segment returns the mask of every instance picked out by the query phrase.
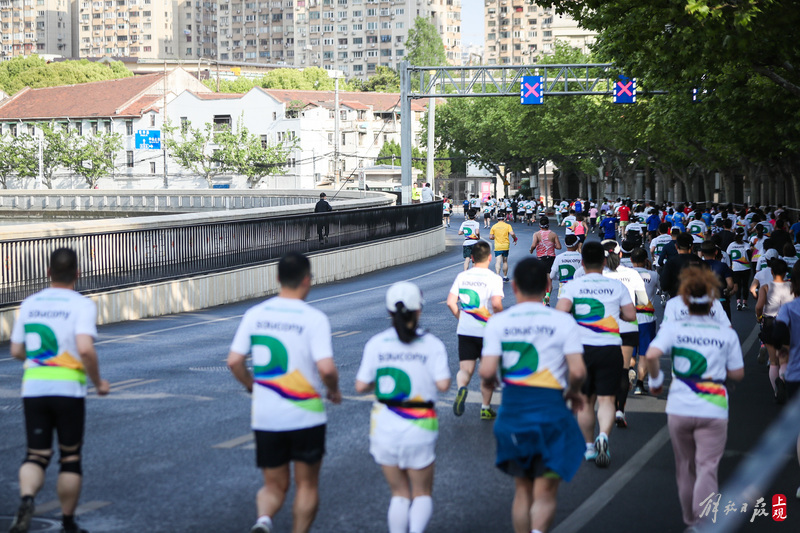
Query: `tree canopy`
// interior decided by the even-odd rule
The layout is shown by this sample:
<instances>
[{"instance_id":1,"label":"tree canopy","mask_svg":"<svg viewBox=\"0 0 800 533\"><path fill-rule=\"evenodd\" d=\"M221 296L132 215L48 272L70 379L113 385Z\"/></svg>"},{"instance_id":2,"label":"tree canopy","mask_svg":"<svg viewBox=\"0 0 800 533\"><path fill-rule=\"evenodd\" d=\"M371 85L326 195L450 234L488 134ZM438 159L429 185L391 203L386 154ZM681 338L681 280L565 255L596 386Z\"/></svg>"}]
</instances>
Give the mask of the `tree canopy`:
<instances>
[{"instance_id":1,"label":"tree canopy","mask_svg":"<svg viewBox=\"0 0 800 533\"><path fill-rule=\"evenodd\" d=\"M36 55L22 57L16 57L8 61L0 62L0 87L11 96L25 87L38 88L91 82L130 77L134 75L119 61L107 63L91 62L85 59L73 61L48 62Z\"/></svg>"},{"instance_id":2,"label":"tree canopy","mask_svg":"<svg viewBox=\"0 0 800 533\"><path fill-rule=\"evenodd\" d=\"M443 42L439 33L436 29L432 22L425 18L418 16L415 20L414 26L409 31L406 46L407 53L406 58L411 65L422 66L441 66L447 64L447 58Z\"/></svg>"}]
</instances>

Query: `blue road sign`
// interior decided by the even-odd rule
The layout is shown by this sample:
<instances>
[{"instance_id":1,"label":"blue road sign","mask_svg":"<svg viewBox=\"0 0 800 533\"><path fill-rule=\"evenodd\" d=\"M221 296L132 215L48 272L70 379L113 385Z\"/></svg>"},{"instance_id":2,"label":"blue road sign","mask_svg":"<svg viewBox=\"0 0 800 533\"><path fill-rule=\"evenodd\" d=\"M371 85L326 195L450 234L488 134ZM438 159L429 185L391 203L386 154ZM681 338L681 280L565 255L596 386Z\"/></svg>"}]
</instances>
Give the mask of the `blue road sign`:
<instances>
[{"instance_id":1,"label":"blue road sign","mask_svg":"<svg viewBox=\"0 0 800 533\"><path fill-rule=\"evenodd\" d=\"M620 75L615 83L613 93L613 102L619 104L632 104L636 102L636 79Z\"/></svg>"},{"instance_id":2,"label":"blue road sign","mask_svg":"<svg viewBox=\"0 0 800 533\"><path fill-rule=\"evenodd\" d=\"M544 89L541 76L523 76L520 90L521 104L543 104L543 91Z\"/></svg>"},{"instance_id":3,"label":"blue road sign","mask_svg":"<svg viewBox=\"0 0 800 533\"><path fill-rule=\"evenodd\" d=\"M157 150L161 149L161 130L137 130L135 134L135 149Z\"/></svg>"}]
</instances>

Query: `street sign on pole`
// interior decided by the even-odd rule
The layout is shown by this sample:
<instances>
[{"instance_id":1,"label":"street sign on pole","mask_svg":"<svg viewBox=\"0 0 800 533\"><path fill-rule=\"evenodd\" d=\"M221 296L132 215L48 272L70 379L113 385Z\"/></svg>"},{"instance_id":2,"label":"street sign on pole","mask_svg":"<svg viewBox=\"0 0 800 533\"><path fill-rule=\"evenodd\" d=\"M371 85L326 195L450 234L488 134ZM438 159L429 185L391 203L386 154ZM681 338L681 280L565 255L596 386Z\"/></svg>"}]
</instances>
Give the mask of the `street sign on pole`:
<instances>
[{"instance_id":1,"label":"street sign on pole","mask_svg":"<svg viewBox=\"0 0 800 533\"><path fill-rule=\"evenodd\" d=\"M358 177L358 189L361 190L366 190L365 171L363 168L359 168Z\"/></svg>"},{"instance_id":2,"label":"street sign on pole","mask_svg":"<svg viewBox=\"0 0 800 533\"><path fill-rule=\"evenodd\" d=\"M161 130L137 130L135 134L135 149L156 150L161 150L162 147L161 142Z\"/></svg>"},{"instance_id":3,"label":"street sign on pole","mask_svg":"<svg viewBox=\"0 0 800 533\"><path fill-rule=\"evenodd\" d=\"M636 102L636 79L620 75L615 83L613 91L613 102L619 104L632 104Z\"/></svg>"},{"instance_id":4,"label":"street sign on pole","mask_svg":"<svg viewBox=\"0 0 800 533\"><path fill-rule=\"evenodd\" d=\"M520 86L520 90L521 104L528 105L532 104L537 105L543 104L543 95L544 89L541 76L523 76Z\"/></svg>"}]
</instances>

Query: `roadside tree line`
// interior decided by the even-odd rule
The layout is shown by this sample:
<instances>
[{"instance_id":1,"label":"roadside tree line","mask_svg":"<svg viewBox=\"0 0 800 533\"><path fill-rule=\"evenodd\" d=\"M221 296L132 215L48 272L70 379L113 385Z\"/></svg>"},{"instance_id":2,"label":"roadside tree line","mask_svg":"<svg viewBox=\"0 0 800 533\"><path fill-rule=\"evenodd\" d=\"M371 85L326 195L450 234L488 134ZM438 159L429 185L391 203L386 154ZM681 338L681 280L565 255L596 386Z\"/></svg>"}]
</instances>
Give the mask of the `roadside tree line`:
<instances>
[{"instance_id":1,"label":"roadside tree line","mask_svg":"<svg viewBox=\"0 0 800 533\"><path fill-rule=\"evenodd\" d=\"M579 194L595 193L609 179L618 178L626 194L633 195L637 174L645 174L645 184L652 184L656 200L714 199L717 192L721 201L800 204L800 77L797 62L800 46L790 37L792 24L800 21L800 13L786 2L770 1L753 10L752 3L719 3L708 0L673 2L666 8L630 0L575 2L565 0L538 2L572 14L584 27L600 32L591 57L558 41L554 55L537 58L536 64L614 63L621 74L638 79L637 104L619 106L606 96L546 96L544 105L521 105L518 98L454 98L436 110L436 148L461 151L487 168L501 173L506 190L514 173L522 173L524 189L542 161L554 161L560 170L553 196L565 195L579 183ZM667 90L667 94L647 94L647 90Z\"/></svg>"}]
</instances>

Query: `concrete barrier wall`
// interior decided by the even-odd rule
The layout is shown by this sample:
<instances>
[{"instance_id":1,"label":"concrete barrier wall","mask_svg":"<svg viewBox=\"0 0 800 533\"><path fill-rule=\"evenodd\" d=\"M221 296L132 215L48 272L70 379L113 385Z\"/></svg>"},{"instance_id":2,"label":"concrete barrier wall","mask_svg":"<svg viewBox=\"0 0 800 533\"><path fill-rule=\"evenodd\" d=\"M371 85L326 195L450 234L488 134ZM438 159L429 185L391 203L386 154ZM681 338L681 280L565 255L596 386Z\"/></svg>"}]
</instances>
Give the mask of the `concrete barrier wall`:
<instances>
[{"instance_id":1,"label":"concrete barrier wall","mask_svg":"<svg viewBox=\"0 0 800 533\"><path fill-rule=\"evenodd\" d=\"M266 297L277 292L277 262L207 275L90 295L98 306L98 325L198 310L254 298ZM415 261L441 253L445 250L444 227L439 227L431 230L388 240L316 254L310 256L315 284L320 284L353 277L370 272ZM0 310L0 340L8 340L19 307Z\"/></svg>"}]
</instances>

